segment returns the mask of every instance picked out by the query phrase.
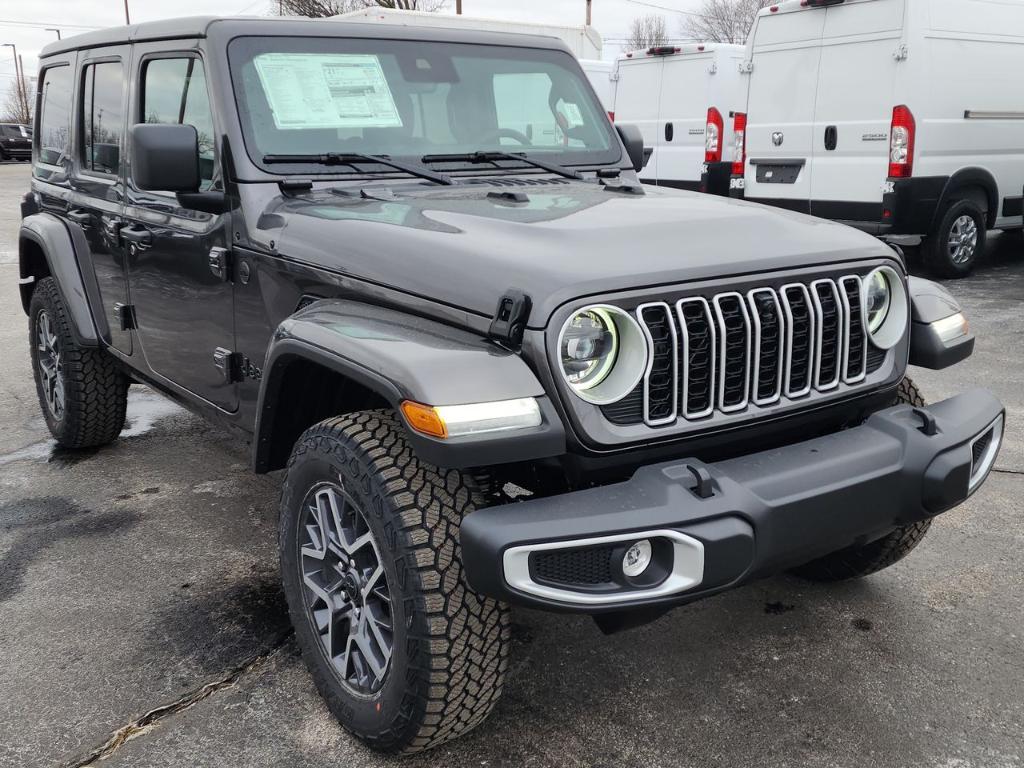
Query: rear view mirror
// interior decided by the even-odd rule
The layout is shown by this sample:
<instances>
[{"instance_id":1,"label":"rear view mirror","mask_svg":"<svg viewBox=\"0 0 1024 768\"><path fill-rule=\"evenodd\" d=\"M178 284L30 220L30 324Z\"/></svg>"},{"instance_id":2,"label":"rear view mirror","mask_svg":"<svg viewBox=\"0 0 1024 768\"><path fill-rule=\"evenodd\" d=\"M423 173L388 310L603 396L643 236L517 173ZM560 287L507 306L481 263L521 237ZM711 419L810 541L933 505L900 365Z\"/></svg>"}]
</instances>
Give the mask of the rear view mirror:
<instances>
[{"instance_id":1,"label":"rear view mirror","mask_svg":"<svg viewBox=\"0 0 1024 768\"><path fill-rule=\"evenodd\" d=\"M637 126L629 124L616 124L616 128L625 149L635 171L640 172L645 166L650 156L651 152L645 150L643 135Z\"/></svg>"},{"instance_id":2,"label":"rear view mirror","mask_svg":"<svg viewBox=\"0 0 1024 768\"><path fill-rule=\"evenodd\" d=\"M192 125L162 124L144 124L135 124L131 129L131 175L138 189L188 193L199 191L200 177L197 131Z\"/></svg>"}]
</instances>

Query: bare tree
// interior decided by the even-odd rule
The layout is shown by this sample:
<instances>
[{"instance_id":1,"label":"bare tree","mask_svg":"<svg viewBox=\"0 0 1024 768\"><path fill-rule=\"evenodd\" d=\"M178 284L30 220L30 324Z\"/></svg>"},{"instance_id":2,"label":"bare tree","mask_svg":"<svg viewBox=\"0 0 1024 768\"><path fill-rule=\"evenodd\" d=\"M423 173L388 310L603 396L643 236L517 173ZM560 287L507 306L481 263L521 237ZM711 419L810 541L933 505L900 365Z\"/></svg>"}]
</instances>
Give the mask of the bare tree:
<instances>
[{"instance_id":1,"label":"bare tree","mask_svg":"<svg viewBox=\"0 0 1024 768\"><path fill-rule=\"evenodd\" d=\"M26 83L25 92L27 96L27 103L23 100L17 84L17 80L14 80L8 89L0 109L0 119L4 122L31 124L32 120L32 95L31 84Z\"/></svg>"},{"instance_id":2,"label":"bare tree","mask_svg":"<svg viewBox=\"0 0 1024 768\"><path fill-rule=\"evenodd\" d=\"M769 4L772 0L704 0L698 15L687 16L682 23L683 35L701 41L728 43L743 43L748 35L758 11Z\"/></svg>"},{"instance_id":3,"label":"bare tree","mask_svg":"<svg viewBox=\"0 0 1024 768\"><path fill-rule=\"evenodd\" d=\"M634 18L630 26L626 44L626 50L639 50L667 43L668 39L666 24L664 17L656 14L650 14Z\"/></svg>"},{"instance_id":4,"label":"bare tree","mask_svg":"<svg viewBox=\"0 0 1024 768\"><path fill-rule=\"evenodd\" d=\"M273 3L273 10L281 15L316 17L329 17L361 9L376 7L400 10L415 10L433 12L443 9L448 0L279 0Z\"/></svg>"}]
</instances>

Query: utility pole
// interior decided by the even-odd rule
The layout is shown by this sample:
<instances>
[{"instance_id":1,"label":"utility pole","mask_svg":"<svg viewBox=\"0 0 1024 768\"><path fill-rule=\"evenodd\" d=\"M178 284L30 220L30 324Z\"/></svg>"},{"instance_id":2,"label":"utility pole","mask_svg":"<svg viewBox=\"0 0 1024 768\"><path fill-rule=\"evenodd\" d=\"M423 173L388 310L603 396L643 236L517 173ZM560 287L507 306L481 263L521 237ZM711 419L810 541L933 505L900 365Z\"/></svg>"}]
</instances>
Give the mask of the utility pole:
<instances>
[{"instance_id":1,"label":"utility pole","mask_svg":"<svg viewBox=\"0 0 1024 768\"><path fill-rule=\"evenodd\" d=\"M462 0L456 0L456 14L458 15L462 15Z\"/></svg>"},{"instance_id":2,"label":"utility pole","mask_svg":"<svg viewBox=\"0 0 1024 768\"><path fill-rule=\"evenodd\" d=\"M586 26L592 26L592 0L586 0Z\"/></svg>"},{"instance_id":3,"label":"utility pole","mask_svg":"<svg viewBox=\"0 0 1024 768\"><path fill-rule=\"evenodd\" d=\"M11 43L4 43L2 47L11 47L15 66L16 92L24 115L27 116L28 112L28 104L24 85L24 79L20 64L20 58L17 53L16 45Z\"/></svg>"},{"instance_id":4,"label":"utility pole","mask_svg":"<svg viewBox=\"0 0 1024 768\"><path fill-rule=\"evenodd\" d=\"M20 74L20 85L24 107L24 115L26 119L26 122L31 122L31 113L29 106L28 88L24 71L24 66L21 54L19 54L18 58Z\"/></svg>"},{"instance_id":5,"label":"utility pole","mask_svg":"<svg viewBox=\"0 0 1024 768\"><path fill-rule=\"evenodd\" d=\"M45 31L53 31L56 33L58 41L59 40L61 40L61 30L58 28L45 28Z\"/></svg>"},{"instance_id":6,"label":"utility pole","mask_svg":"<svg viewBox=\"0 0 1024 768\"><path fill-rule=\"evenodd\" d=\"M129 11L128 0L124 0L124 7L125 13L126 25L131 25Z\"/></svg>"}]
</instances>

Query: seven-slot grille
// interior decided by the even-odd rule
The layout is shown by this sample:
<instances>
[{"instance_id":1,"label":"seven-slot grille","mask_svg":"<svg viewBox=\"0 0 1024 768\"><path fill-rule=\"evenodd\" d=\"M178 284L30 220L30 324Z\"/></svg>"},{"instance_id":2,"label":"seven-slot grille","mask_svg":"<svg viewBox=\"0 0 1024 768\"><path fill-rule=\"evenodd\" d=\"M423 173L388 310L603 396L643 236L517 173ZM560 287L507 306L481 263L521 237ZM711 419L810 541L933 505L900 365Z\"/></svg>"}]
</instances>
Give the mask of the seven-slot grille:
<instances>
[{"instance_id":1,"label":"seven-slot grille","mask_svg":"<svg viewBox=\"0 0 1024 768\"><path fill-rule=\"evenodd\" d=\"M688 297L673 304L654 302L642 305L635 311L651 352L646 374L636 390L620 402L602 409L606 417L616 424L645 423L650 426L672 425L680 418L692 421L709 417L716 413L731 414L780 402L783 397L795 401L816 391L826 393L861 382L882 365L886 357L870 344L864 323L861 279L854 275L785 285L780 288L758 287L745 293L725 292L709 297Z\"/></svg>"}]
</instances>

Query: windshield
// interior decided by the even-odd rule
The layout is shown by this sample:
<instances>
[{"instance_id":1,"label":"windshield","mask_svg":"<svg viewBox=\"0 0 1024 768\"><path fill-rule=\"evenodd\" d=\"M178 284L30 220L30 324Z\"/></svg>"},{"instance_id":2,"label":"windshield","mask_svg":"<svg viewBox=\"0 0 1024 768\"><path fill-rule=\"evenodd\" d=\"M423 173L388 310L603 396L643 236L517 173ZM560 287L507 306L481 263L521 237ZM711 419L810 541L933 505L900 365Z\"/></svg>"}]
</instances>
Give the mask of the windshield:
<instances>
[{"instance_id":1,"label":"windshield","mask_svg":"<svg viewBox=\"0 0 1024 768\"><path fill-rule=\"evenodd\" d=\"M419 160L425 156L451 155L493 151L519 153L562 165L615 163L620 160L620 149L607 118L573 57L564 51L531 48L373 39L335 38L242 37L231 42L228 55L247 150L255 162L271 172L288 173L293 164L268 166L261 161L268 155L355 153ZM297 164L306 172L345 173L355 169Z\"/></svg>"}]
</instances>

